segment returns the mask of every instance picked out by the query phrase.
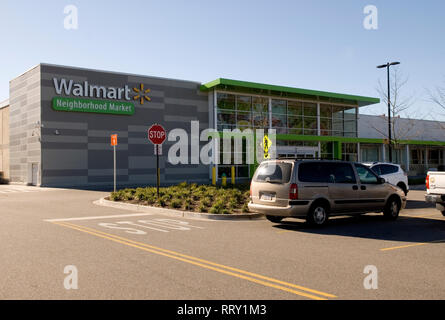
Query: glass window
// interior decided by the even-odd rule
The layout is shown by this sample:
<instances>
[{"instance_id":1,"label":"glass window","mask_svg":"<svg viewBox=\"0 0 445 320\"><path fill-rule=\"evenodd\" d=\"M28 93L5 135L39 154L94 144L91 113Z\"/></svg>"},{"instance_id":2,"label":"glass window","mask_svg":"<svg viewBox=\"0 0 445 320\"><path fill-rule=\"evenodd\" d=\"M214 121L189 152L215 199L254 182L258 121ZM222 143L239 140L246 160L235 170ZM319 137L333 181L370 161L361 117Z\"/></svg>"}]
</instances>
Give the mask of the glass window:
<instances>
[{"instance_id":1,"label":"glass window","mask_svg":"<svg viewBox=\"0 0 445 320\"><path fill-rule=\"evenodd\" d=\"M285 115L287 111L286 112L287 103L286 105L286 100L282 100L272 99L272 113L275 114L283 114Z\"/></svg>"},{"instance_id":2,"label":"glass window","mask_svg":"<svg viewBox=\"0 0 445 320\"><path fill-rule=\"evenodd\" d=\"M332 118L332 107L331 105L321 104L320 107L320 117L328 118Z\"/></svg>"},{"instance_id":3,"label":"glass window","mask_svg":"<svg viewBox=\"0 0 445 320\"><path fill-rule=\"evenodd\" d=\"M309 103L305 102L304 105L304 116L307 117L307 116L312 117L317 117L317 104L313 103Z\"/></svg>"},{"instance_id":4,"label":"glass window","mask_svg":"<svg viewBox=\"0 0 445 320\"><path fill-rule=\"evenodd\" d=\"M221 93L217 93L217 105L219 109L229 109L234 110L235 108L235 95L231 94Z\"/></svg>"},{"instance_id":5,"label":"glass window","mask_svg":"<svg viewBox=\"0 0 445 320\"><path fill-rule=\"evenodd\" d=\"M265 163L262 163L258 168L253 179L254 181L259 182L281 183L285 183L289 182L291 176L292 168L292 164L288 163L280 162L269 162Z\"/></svg>"},{"instance_id":6,"label":"glass window","mask_svg":"<svg viewBox=\"0 0 445 320\"><path fill-rule=\"evenodd\" d=\"M303 104L302 102L292 101L288 101L288 116L302 116L303 114Z\"/></svg>"},{"instance_id":7,"label":"glass window","mask_svg":"<svg viewBox=\"0 0 445 320\"><path fill-rule=\"evenodd\" d=\"M381 171L381 166L383 165L378 165L371 167L371 171L372 169L377 175L381 175L382 174Z\"/></svg>"},{"instance_id":8,"label":"glass window","mask_svg":"<svg viewBox=\"0 0 445 320\"><path fill-rule=\"evenodd\" d=\"M333 143L331 142L321 142L321 158L326 159L333 159Z\"/></svg>"},{"instance_id":9,"label":"glass window","mask_svg":"<svg viewBox=\"0 0 445 320\"><path fill-rule=\"evenodd\" d=\"M267 113L253 113L253 118L254 126L257 127L261 128L265 128L269 127L269 118Z\"/></svg>"},{"instance_id":10,"label":"glass window","mask_svg":"<svg viewBox=\"0 0 445 320\"><path fill-rule=\"evenodd\" d=\"M331 172L332 177L331 180L336 183L356 183L356 178L353 170L351 165L346 163L339 163L335 164L332 164L332 174Z\"/></svg>"},{"instance_id":11,"label":"glass window","mask_svg":"<svg viewBox=\"0 0 445 320\"><path fill-rule=\"evenodd\" d=\"M236 97L236 101L237 111L246 111L250 112L251 110L251 97L249 96L243 96L237 95Z\"/></svg>"},{"instance_id":12,"label":"glass window","mask_svg":"<svg viewBox=\"0 0 445 320\"><path fill-rule=\"evenodd\" d=\"M228 111L226 112L218 112L218 124L234 124L236 123L235 118L235 113L233 112Z\"/></svg>"},{"instance_id":13,"label":"glass window","mask_svg":"<svg viewBox=\"0 0 445 320\"><path fill-rule=\"evenodd\" d=\"M272 99L272 127L277 130L277 133L286 133L287 122L287 118L286 113L287 105L286 100L282 100Z\"/></svg>"},{"instance_id":14,"label":"glass window","mask_svg":"<svg viewBox=\"0 0 445 320\"><path fill-rule=\"evenodd\" d=\"M236 121L237 126L242 127L251 127L252 122L251 118L252 114L249 112L243 112L239 111L238 113L237 111L237 123Z\"/></svg>"},{"instance_id":15,"label":"glass window","mask_svg":"<svg viewBox=\"0 0 445 320\"><path fill-rule=\"evenodd\" d=\"M267 98L257 97L253 97L253 110L254 112L263 113L268 113L268 107L269 99Z\"/></svg>"},{"instance_id":16,"label":"glass window","mask_svg":"<svg viewBox=\"0 0 445 320\"><path fill-rule=\"evenodd\" d=\"M230 178L231 176L231 166L218 166L218 178L222 178L223 174L225 174L227 178Z\"/></svg>"},{"instance_id":17,"label":"glass window","mask_svg":"<svg viewBox=\"0 0 445 320\"><path fill-rule=\"evenodd\" d=\"M330 177L331 171L328 163L318 162L305 162L299 164L298 171L298 180L301 182L311 182L326 183L330 182Z\"/></svg>"},{"instance_id":18,"label":"glass window","mask_svg":"<svg viewBox=\"0 0 445 320\"><path fill-rule=\"evenodd\" d=\"M304 135L317 135L317 118L315 117L306 117L305 115L304 120Z\"/></svg>"},{"instance_id":19,"label":"glass window","mask_svg":"<svg viewBox=\"0 0 445 320\"><path fill-rule=\"evenodd\" d=\"M381 165L380 171L382 172L379 174L383 175L397 173L399 169L397 166L389 165Z\"/></svg>"},{"instance_id":20,"label":"glass window","mask_svg":"<svg viewBox=\"0 0 445 320\"><path fill-rule=\"evenodd\" d=\"M238 177L245 178L249 177L249 166L245 165L239 165L241 166L236 166L236 176Z\"/></svg>"},{"instance_id":21,"label":"glass window","mask_svg":"<svg viewBox=\"0 0 445 320\"><path fill-rule=\"evenodd\" d=\"M288 125L289 131L288 129L289 134L295 134L299 135L303 134L303 118L300 116L288 116Z\"/></svg>"},{"instance_id":22,"label":"glass window","mask_svg":"<svg viewBox=\"0 0 445 320\"><path fill-rule=\"evenodd\" d=\"M326 136L331 135L332 127L332 119L330 118L320 118L320 133L322 136Z\"/></svg>"},{"instance_id":23,"label":"glass window","mask_svg":"<svg viewBox=\"0 0 445 320\"><path fill-rule=\"evenodd\" d=\"M335 136L343 136L344 127L343 126L344 120L343 113L343 109L345 108L338 106L333 106L332 109L332 135Z\"/></svg>"},{"instance_id":24,"label":"glass window","mask_svg":"<svg viewBox=\"0 0 445 320\"><path fill-rule=\"evenodd\" d=\"M371 170L365 166L360 164L355 164L356 169L360 180L360 183L365 184L378 184L378 176Z\"/></svg>"}]
</instances>

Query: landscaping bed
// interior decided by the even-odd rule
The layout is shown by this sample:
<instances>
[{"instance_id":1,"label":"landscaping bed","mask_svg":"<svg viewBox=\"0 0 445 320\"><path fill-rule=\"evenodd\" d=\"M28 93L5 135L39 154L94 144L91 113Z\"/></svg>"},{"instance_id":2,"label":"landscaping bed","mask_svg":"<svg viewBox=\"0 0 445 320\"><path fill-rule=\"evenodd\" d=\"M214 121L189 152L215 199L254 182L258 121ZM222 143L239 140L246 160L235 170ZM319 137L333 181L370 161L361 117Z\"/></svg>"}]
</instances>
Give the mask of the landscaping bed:
<instances>
[{"instance_id":1,"label":"landscaping bed","mask_svg":"<svg viewBox=\"0 0 445 320\"><path fill-rule=\"evenodd\" d=\"M190 184L184 182L174 186L160 188L158 199L156 187L150 187L131 189L124 189L111 193L107 200L124 202L134 204L174 209L194 212L218 214L241 214L249 212L247 205L249 201L249 185L240 185L224 187L218 186Z\"/></svg>"}]
</instances>

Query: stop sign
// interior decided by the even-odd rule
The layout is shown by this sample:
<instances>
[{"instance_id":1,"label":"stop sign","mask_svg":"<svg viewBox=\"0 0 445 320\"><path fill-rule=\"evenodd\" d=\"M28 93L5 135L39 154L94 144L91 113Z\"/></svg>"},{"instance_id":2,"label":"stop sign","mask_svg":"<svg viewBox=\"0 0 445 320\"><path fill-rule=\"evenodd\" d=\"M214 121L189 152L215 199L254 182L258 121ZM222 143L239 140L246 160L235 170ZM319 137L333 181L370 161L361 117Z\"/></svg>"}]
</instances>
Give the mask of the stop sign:
<instances>
[{"instance_id":1,"label":"stop sign","mask_svg":"<svg viewBox=\"0 0 445 320\"><path fill-rule=\"evenodd\" d=\"M161 144L165 141L166 137L166 132L164 128L161 125L157 124L153 124L148 130L148 139L154 144Z\"/></svg>"}]
</instances>

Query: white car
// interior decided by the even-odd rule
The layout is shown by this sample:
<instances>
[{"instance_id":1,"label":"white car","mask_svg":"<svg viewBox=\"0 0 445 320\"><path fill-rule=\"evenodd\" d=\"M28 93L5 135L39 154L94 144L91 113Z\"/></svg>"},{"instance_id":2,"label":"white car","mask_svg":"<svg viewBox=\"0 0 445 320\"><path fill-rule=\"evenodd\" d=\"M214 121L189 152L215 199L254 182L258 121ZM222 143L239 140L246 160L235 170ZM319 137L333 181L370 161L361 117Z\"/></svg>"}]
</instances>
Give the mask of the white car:
<instances>
[{"instance_id":1,"label":"white car","mask_svg":"<svg viewBox=\"0 0 445 320\"><path fill-rule=\"evenodd\" d=\"M406 172L404 172L400 165L396 164L380 162L376 162L372 163L363 163L370 168L381 177L385 179L387 182L397 186L403 190L406 196L409 191L408 177Z\"/></svg>"}]
</instances>

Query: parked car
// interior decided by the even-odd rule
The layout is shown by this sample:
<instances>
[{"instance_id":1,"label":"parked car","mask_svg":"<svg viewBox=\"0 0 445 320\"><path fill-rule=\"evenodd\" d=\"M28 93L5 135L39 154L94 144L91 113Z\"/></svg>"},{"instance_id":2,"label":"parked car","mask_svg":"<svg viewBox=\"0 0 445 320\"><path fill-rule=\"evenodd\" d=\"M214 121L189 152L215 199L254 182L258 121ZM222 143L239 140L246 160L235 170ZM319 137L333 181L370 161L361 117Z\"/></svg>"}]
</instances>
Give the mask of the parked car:
<instances>
[{"instance_id":1,"label":"parked car","mask_svg":"<svg viewBox=\"0 0 445 320\"><path fill-rule=\"evenodd\" d=\"M406 203L406 197L401 189L388 183L363 164L343 161L313 160L270 160L261 163L254 174L250 188L251 199L248 206L251 211L265 214L267 219L276 223L287 217L306 219L308 223L318 226L325 224L330 216L362 214L372 212L383 212L385 217L391 220L397 219L400 210L404 208Z\"/></svg>"},{"instance_id":2,"label":"parked car","mask_svg":"<svg viewBox=\"0 0 445 320\"><path fill-rule=\"evenodd\" d=\"M409 191L408 177L406 172L402 169L400 165L396 164L380 162L376 162L372 163L363 163L372 169L378 175L386 180L386 182L390 183L399 187L404 191L405 195L407 195Z\"/></svg>"},{"instance_id":3,"label":"parked car","mask_svg":"<svg viewBox=\"0 0 445 320\"><path fill-rule=\"evenodd\" d=\"M433 203L435 204L437 209L445 216L445 171L428 171L426 178L426 187L427 193L425 197L426 202Z\"/></svg>"}]
</instances>

